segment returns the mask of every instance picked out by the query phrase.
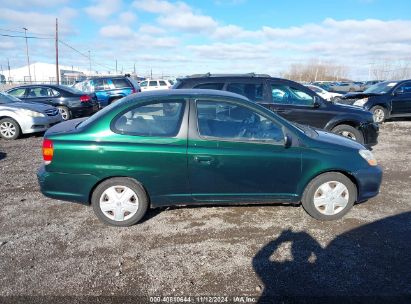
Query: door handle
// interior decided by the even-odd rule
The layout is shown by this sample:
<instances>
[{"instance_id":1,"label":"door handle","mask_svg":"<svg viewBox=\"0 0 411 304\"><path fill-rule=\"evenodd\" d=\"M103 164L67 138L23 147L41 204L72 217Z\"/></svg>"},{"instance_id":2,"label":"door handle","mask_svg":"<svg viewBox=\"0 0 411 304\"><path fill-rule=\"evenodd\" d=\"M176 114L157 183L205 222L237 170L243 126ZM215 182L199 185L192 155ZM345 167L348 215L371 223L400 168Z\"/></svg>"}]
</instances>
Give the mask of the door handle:
<instances>
[{"instance_id":1,"label":"door handle","mask_svg":"<svg viewBox=\"0 0 411 304\"><path fill-rule=\"evenodd\" d=\"M199 163L206 164L208 165L212 163L214 159L212 158L214 157L203 155L197 155L199 156L194 156L194 160Z\"/></svg>"}]
</instances>

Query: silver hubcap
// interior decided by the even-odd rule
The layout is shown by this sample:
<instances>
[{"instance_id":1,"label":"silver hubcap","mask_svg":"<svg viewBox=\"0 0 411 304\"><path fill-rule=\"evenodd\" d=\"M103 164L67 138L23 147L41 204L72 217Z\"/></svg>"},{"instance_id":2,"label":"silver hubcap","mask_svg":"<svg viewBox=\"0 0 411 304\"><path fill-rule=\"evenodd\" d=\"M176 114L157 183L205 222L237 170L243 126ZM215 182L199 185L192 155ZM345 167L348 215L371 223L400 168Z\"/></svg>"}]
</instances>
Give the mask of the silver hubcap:
<instances>
[{"instance_id":1,"label":"silver hubcap","mask_svg":"<svg viewBox=\"0 0 411 304\"><path fill-rule=\"evenodd\" d=\"M356 140L356 138L354 134L354 133L347 131L343 131L339 133L341 135L345 137L349 138L353 140Z\"/></svg>"},{"instance_id":2,"label":"silver hubcap","mask_svg":"<svg viewBox=\"0 0 411 304\"><path fill-rule=\"evenodd\" d=\"M118 185L120 186L113 186L109 188L104 191L100 198L100 208L104 215L110 219L116 221L123 221L127 220L136 214L139 206L138 197L136 193L128 187Z\"/></svg>"},{"instance_id":3,"label":"silver hubcap","mask_svg":"<svg viewBox=\"0 0 411 304\"><path fill-rule=\"evenodd\" d=\"M16 133L16 127L10 122L6 122L8 121L4 122L0 125L0 133L1 133L3 137L8 138L12 138Z\"/></svg>"},{"instance_id":4,"label":"silver hubcap","mask_svg":"<svg viewBox=\"0 0 411 304\"><path fill-rule=\"evenodd\" d=\"M67 120L69 116L69 115L66 109L65 108L61 108L59 107L58 109L63 119L63 120Z\"/></svg>"},{"instance_id":5,"label":"silver hubcap","mask_svg":"<svg viewBox=\"0 0 411 304\"><path fill-rule=\"evenodd\" d=\"M373 116L374 122L378 122L377 123L385 121L384 120L385 114L383 110L381 109L376 109L375 111L374 109Z\"/></svg>"},{"instance_id":6,"label":"silver hubcap","mask_svg":"<svg viewBox=\"0 0 411 304\"><path fill-rule=\"evenodd\" d=\"M327 215L334 215L344 210L348 203L349 199L349 192L347 188L343 183L336 181L330 181L323 184L315 191L314 196L314 205L317 210L321 213Z\"/></svg>"}]
</instances>

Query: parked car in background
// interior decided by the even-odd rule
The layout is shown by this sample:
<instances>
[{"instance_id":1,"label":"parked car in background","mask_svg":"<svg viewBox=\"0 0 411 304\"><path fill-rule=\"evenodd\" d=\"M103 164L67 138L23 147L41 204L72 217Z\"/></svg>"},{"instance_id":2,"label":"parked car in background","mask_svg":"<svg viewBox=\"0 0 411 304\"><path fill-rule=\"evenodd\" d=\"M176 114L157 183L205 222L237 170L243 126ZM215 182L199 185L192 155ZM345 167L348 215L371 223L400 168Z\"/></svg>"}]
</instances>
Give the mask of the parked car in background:
<instances>
[{"instance_id":1,"label":"parked car in background","mask_svg":"<svg viewBox=\"0 0 411 304\"><path fill-rule=\"evenodd\" d=\"M368 81L364 82L361 86L361 90L364 91L371 87L372 86L383 81L378 80L374 80L372 81Z\"/></svg>"},{"instance_id":2,"label":"parked car in background","mask_svg":"<svg viewBox=\"0 0 411 304\"><path fill-rule=\"evenodd\" d=\"M161 90L169 89L173 86L172 85L168 80L162 79L147 79L141 82L140 83L141 91Z\"/></svg>"},{"instance_id":3,"label":"parked car in background","mask_svg":"<svg viewBox=\"0 0 411 304\"><path fill-rule=\"evenodd\" d=\"M411 117L411 78L410 80L394 81L387 81L378 83L361 93L353 93L344 95L339 101L340 103L356 105L372 112L375 122L380 123L384 122L388 118Z\"/></svg>"},{"instance_id":4,"label":"parked car in background","mask_svg":"<svg viewBox=\"0 0 411 304\"><path fill-rule=\"evenodd\" d=\"M124 76L104 76L100 77L93 77L78 83L74 85L75 88L88 93L95 93L100 108L104 107L110 104L115 101L131 94L141 92L140 87L136 80L130 77Z\"/></svg>"},{"instance_id":5,"label":"parked car in background","mask_svg":"<svg viewBox=\"0 0 411 304\"><path fill-rule=\"evenodd\" d=\"M21 102L21 100L13 96L3 92L0 92L0 137L7 140L13 140L19 138L21 134L26 134L40 132L47 130L50 127L62 121L62 118L58 110L52 106L34 103Z\"/></svg>"},{"instance_id":6,"label":"parked car in background","mask_svg":"<svg viewBox=\"0 0 411 304\"><path fill-rule=\"evenodd\" d=\"M342 93L353 92L357 92L361 91L361 89L360 85L353 82L337 82L339 83L334 83L329 86L331 92Z\"/></svg>"},{"instance_id":7,"label":"parked car in background","mask_svg":"<svg viewBox=\"0 0 411 304\"><path fill-rule=\"evenodd\" d=\"M61 85L26 85L24 86L19 86L8 90L7 93L16 97L26 102L39 103L54 106L58 109L63 119L66 120L77 117L89 116L98 111L98 106L96 98L94 94L89 94L78 90L74 88Z\"/></svg>"},{"instance_id":8,"label":"parked car in background","mask_svg":"<svg viewBox=\"0 0 411 304\"><path fill-rule=\"evenodd\" d=\"M342 217L349 211L355 202L362 202L378 194L382 175L382 171L372 153L360 144L346 138L304 126L296 126L272 112L236 94L211 90L164 90L132 95L113 104L86 120L81 119L62 123L50 129L44 136L43 147L44 164L37 173L42 194L54 198L91 204L98 218L105 223L116 226L130 226L141 220L149 208L174 205L248 203L253 202L283 202L302 205L309 215L320 220L334 220Z\"/></svg>"},{"instance_id":9,"label":"parked car in background","mask_svg":"<svg viewBox=\"0 0 411 304\"><path fill-rule=\"evenodd\" d=\"M308 85L304 85L316 93L324 99L328 101L332 101L342 96L342 94L331 92L329 92L322 88L321 87L309 84L306 84Z\"/></svg>"},{"instance_id":10,"label":"parked car in background","mask_svg":"<svg viewBox=\"0 0 411 304\"><path fill-rule=\"evenodd\" d=\"M300 84L289 80L271 77L267 75L250 74L220 75L204 74L206 75L194 75L179 79L173 88L178 89L188 88L211 89L229 91L245 96L252 101L262 105L291 121L301 124L308 125L335 133L357 141L369 147L377 144L378 130L378 125L373 122L373 118L371 113L355 107L336 104L324 101L323 99L311 90Z\"/></svg>"}]
</instances>

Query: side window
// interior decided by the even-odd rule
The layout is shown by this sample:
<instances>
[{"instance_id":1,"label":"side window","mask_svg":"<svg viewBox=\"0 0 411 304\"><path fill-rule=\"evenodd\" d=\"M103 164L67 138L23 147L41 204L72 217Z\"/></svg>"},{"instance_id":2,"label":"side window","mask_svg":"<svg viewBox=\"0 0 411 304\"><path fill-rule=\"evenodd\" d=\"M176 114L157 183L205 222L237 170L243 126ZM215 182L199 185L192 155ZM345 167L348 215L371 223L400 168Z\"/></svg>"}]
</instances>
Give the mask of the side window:
<instances>
[{"instance_id":1,"label":"side window","mask_svg":"<svg viewBox=\"0 0 411 304\"><path fill-rule=\"evenodd\" d=\"M120 78L114 78L113 77L112 82L115 88L125 88L130 87L130 85L126 79Z\"/></svg>"},{"instance_id":2,"label":"side window","mask_svg":"<svg viewBox=\"0 0 411 304\"><path fill-rule=\"evenodd\" d=\"M149 136L172 137L176 136L179 132L184 111L185 102L183 100L179 101L172 101L153 103L135 107L118 117L116 117L112 124L114 132L122 134L141 136Z\"/></svg>"},{"instance_id":3,"label":"side window","mask_svg":"<svg viewBox=\"0 0 411 304\"><path fill-rule=\"evenodd\" d=\"M224 83L203 83L205 84L201 84L194 86L194 88L199 89L209 89L218 90L222 90L224 86Z\"/></svg>"},{"instance_id":4,"label":"side window","mask_svg":"<svg viewBox=\"0 0 411 304\"><path fill-rule=\"evenodd\" d=\"M164 81L160 80L159 82L160 86L167 86L167 83Z\"/></svg>"},{"instance_id":5,"label":"side window","mask_svg":"<svg viewBox=\"0 0 411 304\"><path fill-rule=\"evenodd\" d=\"M268 118L246 107L229 103L223 102L206 101L198 100L197 105L198 131L200 136L227 140L242 141L249 141L268 142L283 143L284 137L280 126Z\"/></svg>"},{"instance_id":6,"label":"side window","mask_svg":"<svg viewBox=\"0 0 411 304\"><path fill-rule=\"evenodd\" d=\"M411 82L407 82L409 83L405 83L401 85L396 89L396 93L401 94L411 94Z\"/></svg>"},{"instance_id":7,"label":"side window","mask_svg":"<svg viewBox=\"0 0 411 304\"><path fill-rule=\"evenodd\" d=\"M256 102L264 100L263 99L263 87L264 87L262 83L230 83L227 88L227 92L228 91L242 95L246 97L252 101L256 101Z\"/></svg>"},{"instance_id":8,"label":"side window","mask_svg":"<svg viewBox=\"0 0 411 304\"><path fill-rule=\"evenodd\" d=\"M17 97L23 97L25 93L26 89L25 88L21 88L19 89L15 89L9 92L10 95Z\"/></svg>"},{"instance_id":9,"label":"side window","mask_svg":"<svg viewBox=\"0 0 411 304\"><path fill-rule=\"evenodd\" d=\"M149 86L158 86L157 81L149 81Z\"/></svg>"},{"instance_id":10,"label":"side window","mask_svg":"<svg viewBox=\"0 0 411 304\"><path fill-rule=\"evenodd\" d=\"M142 81L144 82L140 82L139 86L140 84L140 87L147 87L148 82L146 81Z\"/></svg>"},{"instance_id":11,"label":"side window","mask_svg":"<svg viewBox=\"0 0 411 304\"><path fill-rule=\"evenodd\" d=\"M312 106L314 102L314 98L307 93L301 90L287 85L279 84L272 84L271 86L272 98L273 102L279 104L293 105L306 106Z\"/></svg>"},{"instance_id":12,"label":"side window","mask_svg":"<svg viewBox=\"0 0 411 304\"><path fill-rule=\"evenodd\" d=\"M93 80L94 90L97 91L108 90L110 89L109 84L108 84L106 79L95 79Z\"/></svg>"},{"instance_id":13,"label":"side window","mask_svg":"<svg viewBox=\"0 0 411 304\"><path fill-rule=\"evenodd\" d=\"M35 88L31 88L29 91L28 97L30 98L43 97L53 97L53 90L49 88L41 87L37 87Z\"/></svg>"},{"instance_id":14,"label":"side window","mask_svg":"<svg viewBox=\"0 0 411 304\"><path fill-rule=\"evenodd\" d=\"M55 97L60 96L60 94L57 90L51 89L52 95Z\"/></svg>"}]
</instances>

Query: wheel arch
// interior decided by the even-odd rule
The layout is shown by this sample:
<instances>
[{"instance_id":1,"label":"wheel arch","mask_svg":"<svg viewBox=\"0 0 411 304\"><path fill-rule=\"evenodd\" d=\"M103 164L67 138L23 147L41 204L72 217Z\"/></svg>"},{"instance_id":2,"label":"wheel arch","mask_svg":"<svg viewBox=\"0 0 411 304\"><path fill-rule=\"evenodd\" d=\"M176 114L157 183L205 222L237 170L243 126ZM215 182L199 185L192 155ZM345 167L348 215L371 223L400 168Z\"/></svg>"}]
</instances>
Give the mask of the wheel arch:
<instances>
[{"instance_id":1,"label":"wheel arch","mask_svg":"<svg viewBox=\"0 0 411 304\"><path fill-rule=\"evenodd\" d=\"M313 180L321 175L328 173L338 173L342 174L348 178L352 181L356 188L356 202L359 196L359 184L357 180L353 174L347 171L339 169L328 169L330 170L326 170L319 172L316 174L310 177L306 183L303 186L301 190L300 200L300 202L302 198L304 193L311 181L313 181Z\"/></svg>"},{"instance_id":2,"label":"wheel arch","mask_svg":"<svg viewBox=\"0 0 411 304\"><path fill-rule=\"evenodd\" d=\"M117 176L109 176L102 179L95 183L93 187L90 189L88 197L88 205L91 205L92 197L93 193L98 186L102 183L108 180L116 178L126 178L131 180L139 184L144 190L147 196L149 206L151 206L151 201L149 193L147 190L147 189L141 182L134 178L129 176L119 175L115 175Z\"/></svg>"}]
</instances>

